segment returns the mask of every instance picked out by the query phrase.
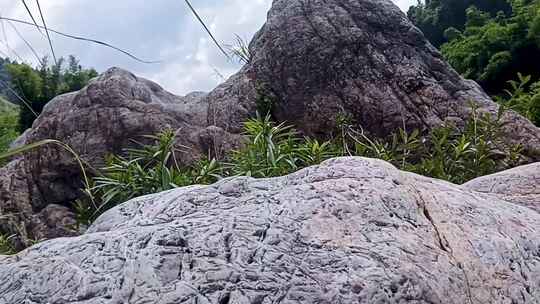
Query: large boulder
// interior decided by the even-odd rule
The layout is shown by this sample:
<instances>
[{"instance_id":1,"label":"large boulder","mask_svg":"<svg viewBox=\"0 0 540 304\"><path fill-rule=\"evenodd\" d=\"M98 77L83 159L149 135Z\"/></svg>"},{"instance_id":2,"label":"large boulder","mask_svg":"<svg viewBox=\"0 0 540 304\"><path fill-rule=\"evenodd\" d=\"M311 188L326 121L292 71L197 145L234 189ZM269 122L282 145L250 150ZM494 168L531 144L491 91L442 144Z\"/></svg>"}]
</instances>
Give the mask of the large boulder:
<instances>
[{"instance_id":1,"label":"large boulder","mask_svg":"<svg viewBox=\"0 0 540 304\"><path fill-rule=\"evenodd\" d=\"M159 85L117 68L112 68L94 80L86 87L80 91L59 96L48 103L32 128L26 131L16 142L18 146L46 139L56 139L70 146L82 159L95 168L101 168L105 156L112 153L119 154L126 148L136 145L133 141L144 142L144 135L151 135L166 129L176 130L178 144L191 149L177 156L185 164L210 153L223 153L237 147L241 139L239 135L230 134L218 127L208 127L206 123L207 104L203 101L204 93L193 93L184 97L176 96L163 90ZM60 146L50 145L26 153L0 169L0 233L18 236L13 239L17 248L22 248L34 240L77 234L72 206L74 201L81 196L82 181L80 167L75 157Z\"/></svg>"},{"instance_id":2,"label":"large boulder","mask_svg":"<svg viewBox=\"0 0 540 304\"><path fill-rule=\"evenodd\" d=\"M83 236L50 240L34 246L14 256L0 257L0 303L71 303L75 304L106 303L330 303L536 303L540 301L540 213L490 195L468 190L463 187L401 171L382 161L362 158L342 158L328 161L284 177L265 179L239 177L224 180L209 186L193 186L138 198L108 211Z\"/></svg>"},{"instance_id":3,"label":"large boulder","mask_svg":"<svg viewBox=\"0 0 540 304\"><path fill-rule=\"evenodd\" d=\"M451 122L461 127L471 114L471 104L474 103L480 112L496 115L499 108L475 82L463 79L442 57L423 35L390 0L274 0L265 25L255 36L249 47L251 58L249 63L235 76L205 97L210 104L209 123L221 122L220 127L234 131L239 129L243 121L257 110L257 103L273 103L273 115L277 120L292 122L307 135L328 136L337 131L336 124L344 115L373 135L384 136L404 126L408 129L428 130L445 122ZM521 116L511 111L505 117L507 142L523 144L525 148L524 153L540 161L540 129Z\"/></svg>"}]
</instances>

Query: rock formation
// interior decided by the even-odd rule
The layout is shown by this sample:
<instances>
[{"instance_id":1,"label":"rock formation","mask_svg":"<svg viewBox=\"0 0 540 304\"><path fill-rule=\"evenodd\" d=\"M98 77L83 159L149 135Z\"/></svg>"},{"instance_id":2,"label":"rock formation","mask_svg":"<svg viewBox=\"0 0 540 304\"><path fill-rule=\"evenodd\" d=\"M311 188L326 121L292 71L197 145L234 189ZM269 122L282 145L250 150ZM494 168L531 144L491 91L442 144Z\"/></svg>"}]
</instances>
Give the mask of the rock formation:
<instances>
[{"instance_id":1,"label":"rock formation","mask_svg":"<svg viewBox=\"0 0 540 304\"><path fill-rule=\"evenodd\" d=\"M206 96L210 106L208 122L222 121L221 128L234 131L238 130L245 119L254 112L253 97L258 94L267 95L274 101L273 114L277 120L292 122L307 135L328 136L334 132L339 117L345 115L372 134L380 136L387 135L405 124L406 128L426 130L448 121L461 126L471 111L471 103L475 103L481 112L496 114L499 108L474 81L465 80L446 63L439 52L427 41L423 35L390 0L274 0L267 22L250 43L251 61L238 74ZM508 142L524 144L526 154L540 161L540 129L516 113L510 112L506 116Z\"/></svg>"},{"instance_id":2,"label":"rock formation","mask_svg":"<svg viewBox=\"0 0 540 304\"><path fill-rule=\"evenodd\" d=\"M108 211L83 236L50 240L34 246L14 256L0 257L0 303L240 303L442 303L449 304L478 303L537 303L540 299L540 213L484 193L467 190L463 187L399 171L384 161L361 158L342 158L328 161L287 176L269 179L235 178L227 179L210 186L193 186L138 198Z\"/></svg>"},{"instance_id":3,"label":"rock formation","mask_svg":"<svg viewBox=\"0 0 540 304\"><path fill-rule=\"evenodd\" d=\"M491 175L477 178L465 184L464 187L471 190L486 193L491 193L499 196L508 201L525 206L540 212L540 162L515 168Z\"/></svg>"},{"instance_id":4,"label":"rock formation","mask_svg":"<svg viewBox=\"0 0 540 304\"><path fill-rule=\"evenodd\" d=\"M175 96L154 83L117 68L113 68L104 73L79 92L61 95L49 102L30 130L17 140L16 145L35 142L45 139L57 139L70 146L88 163L97 168L101 168L105 156L112 153L119 154L124 149L136 144L132 141L145 142L144 135L155 134L164 129L172 129L182 136L177 137L178 144L189 147L189 151L178 155L181 162L188 163L210 152L219 154L237 147L241 136L227 133L218 127L206 125L206 106L202 99L205 93L193 93L184 97ZM9 235L16 235L15 244L16 248L23 248L29 241L78 234L74 229L75 218L71 210L74 202L81 194L82 183L80 166L72 154L57 146L50 145L27 153L0 169L0 232Z\"/></svg>"},{"instance_id":5,"label":"rock formation","mask_svg":"<svg viewBox=\"0 0 540 304\"><path fill-rule=\"evenodd\" d=\"M241 124L262 106L270 107L274 118L294 125L305 134L325 138L333 133L338 117L346 117L372 134L382 136L403 126L427 130L446 121L462 124L470 113L470 102L475 102L481 111L495 114L499 107L473 82L462 79L427 41L421 33L390 0L275 0L266 23L250 44L250 62L237 74L208 94L200 93L179 97L166 92L155 84L118 69L109 70L81 91L57 97L48 104L41 116L16 144L28 143L50 138L57 139L69 145L89 163L98 168L107 153L118 153L141 135L152 134L163 128L177 129L179 143L191 148L182 161L187 162L210 152L219 155L238 146L241 141ZM20 248L31 239L49 238L77 233L68 227L49 220L60 217L71 224L70 207L79 195L80 175L78 165L68 153L56 147L47 147L26 154L0 170L0 232L19 235ZM508 142L524 144L524 153L532 159L540 159L540 130L518 114L510 112L505 116ZM51 205L53 211L42 214Z\"/></svg>"}]
</instances>

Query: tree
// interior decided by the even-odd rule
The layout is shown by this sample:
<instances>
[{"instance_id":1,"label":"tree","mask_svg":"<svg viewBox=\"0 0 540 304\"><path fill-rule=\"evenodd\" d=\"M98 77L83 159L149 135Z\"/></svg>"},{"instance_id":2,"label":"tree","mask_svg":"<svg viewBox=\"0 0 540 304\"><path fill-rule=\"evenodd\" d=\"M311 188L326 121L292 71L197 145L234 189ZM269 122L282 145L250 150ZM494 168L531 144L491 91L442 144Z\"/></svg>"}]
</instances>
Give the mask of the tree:
<instances>
[{"instance_id":1,"label":"tree","mask_svg":"<svg viewBox=\"0 0 540 304\"><path fill-rule=\"evenodd\" d=\"M23 131L31 126L36 117L42 110L46 103L58 95L68 92L79 90L85 86L90 79L98 75L94 69L83 69L79 62L73 55L68 58L68 67L64 67L65 59L60 57L56 64L50 65L47 57L44 57L40 66L35 69L26 64L12 63L6 66L10 75L13 88L27 104L21 104L20 118L19 123L20 130Z\"/></svg>"},{"instance_id":2,"label":"tree","mask_svg":"<svg viewBox=\"0 0 540 304\"><path fill-rule=\"evenodd\" d=\"M453 67L465 77L478 81L486 91L492 94L499 95L505 87L507 81L515 78L517 74L531 75L533 80L538 80L540 76L540 40L539 36L540 30L540 0L530 1L512 1L512 10L508 17L500 15L493 17L475 7L471 7L466 10L467 19L464 30L457 36L455 32L447 37L451 40L440 47L444 56Z\"/></svg>"},{"instance_id":3,"label":"tree","mask_svg":"<svg viewBox=\"0 0 540 304\"><path fill-rule=\"evenodd\" d=\"M500 12L507 14L511 12L511 7L507 0L427 0L424 2L419 1L417 5L410 7L407 14L410 20L423 31L429 41L437 47L448 41L443 33L448 29L452 27L461 31L465 29L465 24L468 18L466 12L469 7L474 6L480 10L487 13L491 16L495 16Z\"/></svg>"},{"instance_id":4,"label":"tree","mask_svg":"<svg viewBox=\"0 0 540 304\"><path fill-rule=\"evenodd\" d=\"M19 120L19 126L22 132L23 131L31 126L36 117L34 113L40 113L45 104L42 93L42 79L38 73L33 68L26 64L9 64L7 69L11 76L13 85L20 96L27 104L21 106L21 110Z\"/></svg>"}]
</instances>

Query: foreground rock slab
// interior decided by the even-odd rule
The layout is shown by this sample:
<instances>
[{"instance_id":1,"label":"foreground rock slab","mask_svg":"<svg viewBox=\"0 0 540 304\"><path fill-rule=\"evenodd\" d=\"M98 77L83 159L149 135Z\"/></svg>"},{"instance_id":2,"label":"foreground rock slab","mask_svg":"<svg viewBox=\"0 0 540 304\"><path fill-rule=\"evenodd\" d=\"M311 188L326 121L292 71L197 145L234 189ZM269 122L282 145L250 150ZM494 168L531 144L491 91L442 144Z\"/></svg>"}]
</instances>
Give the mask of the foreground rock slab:
<instances>
[{"instance_id":1,"label":"foreground rock slab","mask_svg":"<svg viewBox=\"0 0 540 304\"><path fill-rule=\"evenodd\" d=\"M224 180L210 186L194 186L139 198L106 212L83 236L51 240L34 246L14 256L0 257L0 303L254 303L258 304L281 303L533 303L540 301L540 214L528 208L458 186L400 171L383 161L360 158L339 158L281 178L257 179L241 177Z\"/></svg>"},{"instance_id":2,"label":"foreground rock slab","mask_svg":"<svg viewBox=\"0 0 540 304\"><path fill-rule=\"evenodd\" d=\"M404 126L409 130L418 129L426 132L447 122L462 126L471 114L471 103L475 104L480 112L495 116L499 108L476 83L464 79L445 62L441 55L406 17L404 13L389 0L274 0L266 23L255 36L249 47L249 62L236 74L209 93L193 93L182 97L173 95L154 83L117 68L109 70L80 91L60 96L50 102L32 128L17 143L30 143L45 139L57 139L69 145L90 164L99 167L107 153L119 153L144 135L153 134L165 128L175 129L179 143L188 151L178 157L187 164L203 155L220 156L242 144L242 126L247 119L255 117L257 111L269 110L275 120L296 126L302 134L327 139L338 132L338 122L347 122L373 136L385 136ZM15 247L23 249L31 240L78 234L73 228L73 204L80 196L81 178L79 166L70 154L55 147L35 151L0 170L0 233L17 235ZM504 116L505 128L504 138L510 143L523 145L523 152L528 160L540 160L540 129L521 116L511 111ZM57 225L55 218L67 218L65 224Z\"/></svg>"}]
</instances>

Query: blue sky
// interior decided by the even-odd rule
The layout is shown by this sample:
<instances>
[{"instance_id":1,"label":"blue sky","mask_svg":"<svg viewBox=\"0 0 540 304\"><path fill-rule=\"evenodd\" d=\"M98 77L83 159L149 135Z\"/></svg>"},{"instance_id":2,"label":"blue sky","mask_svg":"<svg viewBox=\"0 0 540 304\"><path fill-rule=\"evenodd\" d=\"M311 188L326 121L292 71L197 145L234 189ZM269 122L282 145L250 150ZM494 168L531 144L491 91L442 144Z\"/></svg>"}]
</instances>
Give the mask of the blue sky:
<instances>
[{"instance_id":1,"label":"blue sky","mask_svg":"<svg viewBox=\"0 0 540 304\"><path fill-rule=\"evenodd\" d=\"M58 57L76 53L84 66L93 66L100 72L112 66L118 66L129 70L138 75L154 80L171 92L182 95L192 91L209 91L222 81L222 76L227 77L239 69L239 63L227 61L209 40L182 0L40 0L48 26L60 31L105 41L125 49L142 58L149 60L161 60L160 64L142 64L109 49L83 42L63 38L55 35L51 36L54 48ZM191 0L193 4L210 27L219 42L226 45L233 43L236 33L248 41L265 21L266 15L272 0ZM20 57L27 62L35 65L37 61L25 44L8 23L4 23L0 28L0 54L6 54L12 57ZM14 24L25 39L32 44L40 56L50 54L46 39L33 28L25 25ZM0 0L0 12L1 16L30 20L20 0ZM407 9L415 0L395 0L396 4L403 10ZM28 0L29 7L39 17L34 0Z\"/></svg>"}]
</instances>

